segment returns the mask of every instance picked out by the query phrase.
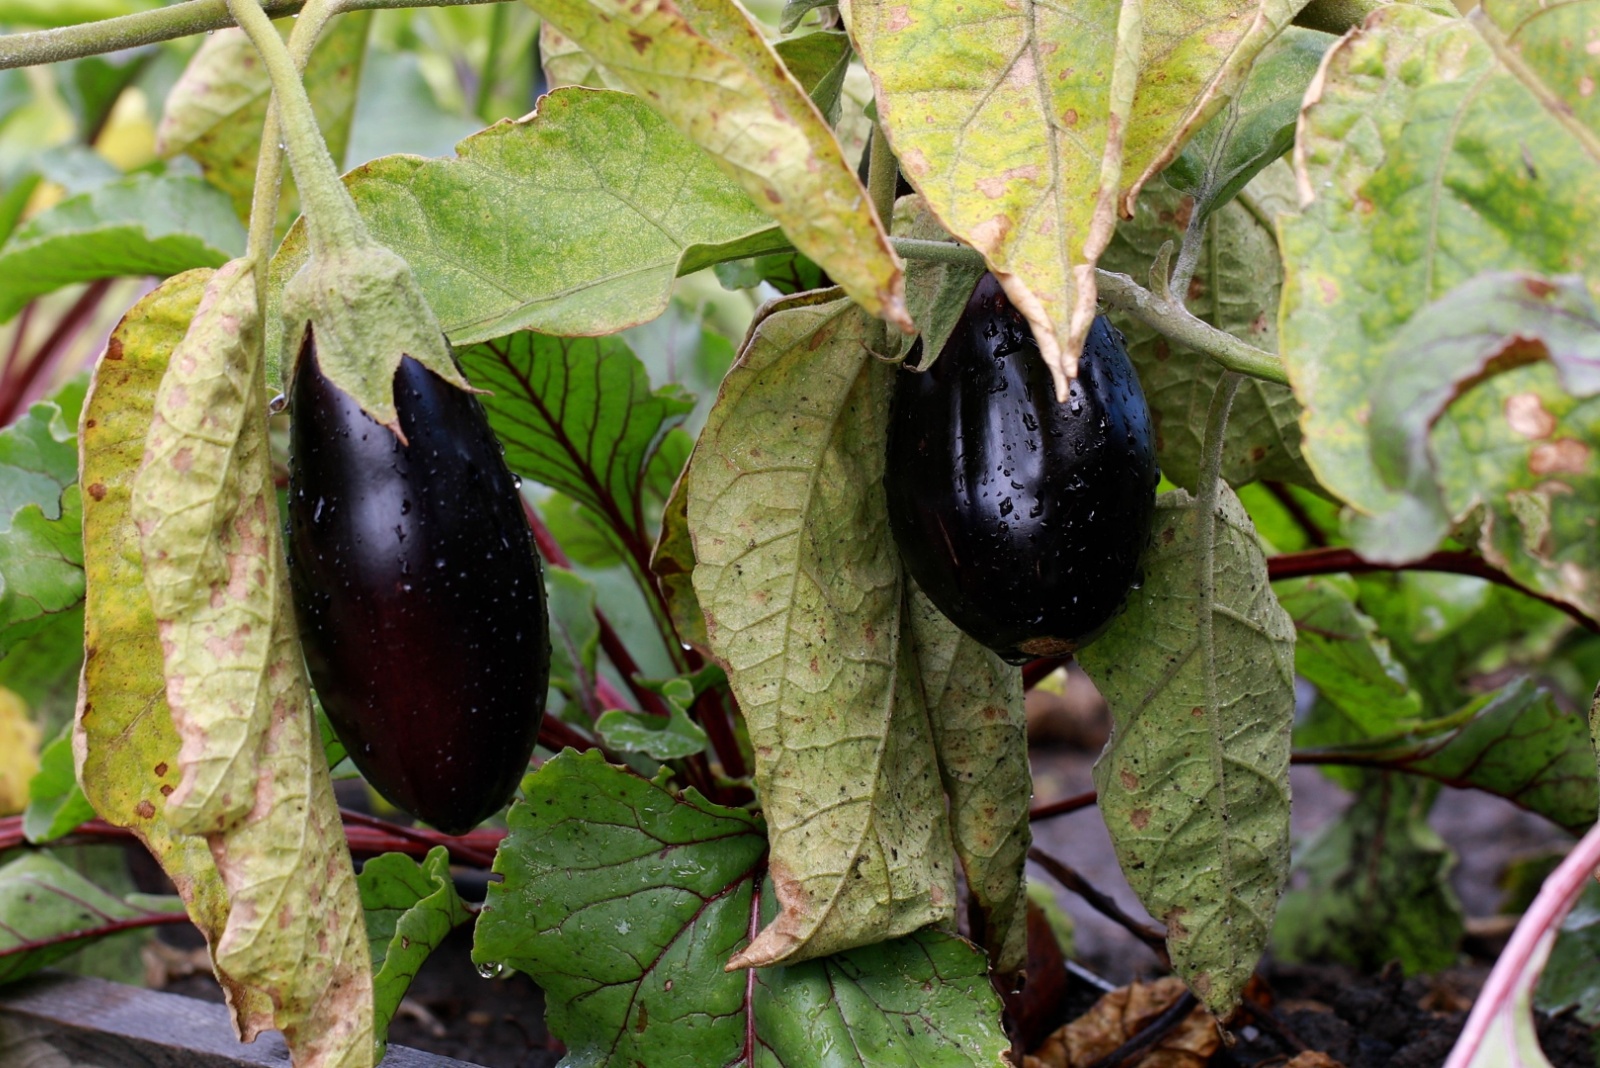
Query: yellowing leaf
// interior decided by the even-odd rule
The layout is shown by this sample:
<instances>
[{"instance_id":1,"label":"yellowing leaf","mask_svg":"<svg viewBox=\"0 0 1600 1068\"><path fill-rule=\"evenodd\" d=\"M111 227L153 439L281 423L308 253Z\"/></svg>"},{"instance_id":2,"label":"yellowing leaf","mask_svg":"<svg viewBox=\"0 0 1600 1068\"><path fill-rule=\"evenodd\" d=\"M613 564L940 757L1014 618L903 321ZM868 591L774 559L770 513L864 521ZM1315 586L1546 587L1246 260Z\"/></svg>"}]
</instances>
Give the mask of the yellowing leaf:
<instances>
[{"instance_id":1,"label":"yellowing leaf","mask_svg":"<svg viewBox=\"0 0 1600 1068\"><path fill-rule=\"evenodd\" d=\"M712 645L746 716L771 848L770 870L781 912L729 965L736 968L808 959L900 935L952 916L955 890L949 825L912 643L904 629L900 564L888 532L882 477L891 367L871 356L865 345L869 320L848 301L824 292L785 300L754 327L739 361L726 378L686 474L688 519L696 560L692 576Z\"/></svg>"},{"instance_id":2,"label":"yellowing leaf","mask_svg":"<svg viewBox=\"0 0 1600 1068\"><path fill-rule=\"evenodd\" d=\"M0 686L0 815L12 815L22 811L28 805L29 795L28 787L39 766L40 730L29 718L26 706L16 693Z\"/></svg>"},{"instance_id":3,"label":"yellowing leaf","mask_svg":"<svg viewBox=\"0 0 1600 1068\"><path fill-rule=\"evenodd\" d=\"M288 587L267 438L267 405L253 259L233 260L212 278L162 380L132 503L164 655L168 702L183 742L179 757L182 779L167 808L175 827L204 835L232 900L227 926L212 947L216 968L270 996L272 1013L240 1022L246 1035L271 1026L283 1032L300 1068L368 1068L374 1061L372 979L362 908L312 710Z\"/></svg>"},{"instance_id":4,"label":"yellowing leaf","mask_svg":"<svg viewBox=\"0 0 1600 1068\"><path fill-rule=\"evenodd\" d=\"M879 113L906 174L950 232L982 252L1013 303L1028 318L1063 399L1096 307L1093 267L1110 236L1119 204L1127 210L1139 188L1180 150L1185 140L1238 89L1254 58L1300 6L1292 0L1226 0L1200 5L1161 0L1058 6L979 0L958 6L893 3L888 0L846 0L841 6L857 50L876 82Z\"/></svg>"},{"instance_id":5,"label":"yellowing leaf","mask_svg":"<svg viewBox=\"0 0 1600 1068\"><path fill-rule=\"evenodd\" d=\"M195 925L214 943L228 918L227 895L204 840L175 833L167 819L165 798L177 788L179 741L167 707L159 634L144 582L136 531L130 512L131 489L152 415L154 395L171 353L186 331L211 270L198 270L171 278L135 305L118 324L93 375L79 430L85 569L85 659L74 730L74 747L79 781L89 802L104 821L131 829L171 878ZM268 996L219 974L224 993L238 1020L271 1018Z\"/></svg>"},{"instance_id":6,"label":"yellowing leaf","mask_svg":"<svg viewBox=\"0 0 1600 1068\"><path fill-rule=\"evenodd\" d=\"M599 63L610 77L649 103L691 140L711 154L739 182L754 203L779 223L793 244L830 274L865 310L909 331L901 266L884 228L827 122L742 8L732 0L679 0L677 4L639 5L616 0L532 0L532 7Z\"/></svg>"}]
</instances>

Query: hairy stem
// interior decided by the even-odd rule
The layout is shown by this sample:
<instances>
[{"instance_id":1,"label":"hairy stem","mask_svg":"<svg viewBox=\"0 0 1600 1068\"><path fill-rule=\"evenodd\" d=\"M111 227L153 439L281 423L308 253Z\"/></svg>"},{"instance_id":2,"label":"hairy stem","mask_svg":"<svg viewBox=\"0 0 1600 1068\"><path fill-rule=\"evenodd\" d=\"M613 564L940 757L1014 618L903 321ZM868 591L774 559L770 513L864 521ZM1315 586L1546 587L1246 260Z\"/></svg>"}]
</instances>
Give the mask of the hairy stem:
<instances>
[{"instance_id":1,"label":"hairy stem","mask_svg":"<svg viewBox=\"0 0 1600 1068\"><path fill-rule=\"evenodd\" d=\"M1267 381L1288 385L1285 367L1277 356L1207 324L1191 315L1175 297L1162 297L1139 285L1128 276L1098 269L1096 275L1099 296L1105 304L1122 311L1171 340L1212 359L1228 370ZM983 264L982 255L969 247L951 242L901 238L891 238L892 247L905 259L948 263Z\"/></svg>"},{"instance_id":2,"label":"hairy stem","mask_svg":"<svg viewBox=\"0 0 1600 1068\"><path fill-rule=\"evenodd\" d=\"M46 64L112 52L212 31L236 24L224 0L191 0L173 5L119 17L65 27L0 36L0 69ZM361 10L458 6L507 2L511 0L338 0L331 13ZM283 17L300 12L306 0L266 0L261 6L270 17Z\"/></svg>"},{"instance_id":3,"label":"hairy stem","mask_svg":"<svg viewBox=\"0 0 1600 1068\"><path fill-rule=\"evenodd\" d=\"M311 104L293 57L272 25L259 0L228 0L229 8L260 54L272 85L273 99L303 204L313 252L353 247L368 240L364 225L322 137ZM312 17L326 20L331 4L316 3Z\"/></svg>"}]
</instances>

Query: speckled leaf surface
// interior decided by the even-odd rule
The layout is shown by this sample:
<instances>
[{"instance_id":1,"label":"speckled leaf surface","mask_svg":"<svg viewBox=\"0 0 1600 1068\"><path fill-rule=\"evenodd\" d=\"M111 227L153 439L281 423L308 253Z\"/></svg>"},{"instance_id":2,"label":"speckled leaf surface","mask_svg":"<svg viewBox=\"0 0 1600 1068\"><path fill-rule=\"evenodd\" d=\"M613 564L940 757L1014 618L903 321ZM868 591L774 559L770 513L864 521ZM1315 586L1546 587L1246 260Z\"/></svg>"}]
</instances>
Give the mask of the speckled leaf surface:
<instances>
[{"instance_id":1,"label":"speckled leaf surface","mask_svg":"<svg viewBox=\"0 0 1600 1068\"><path fill-rule=\"evenodd\" d=\"M240 219L247 223L270 84L257 52L243 31L231 26L209 35L190 59L181 78L168 95L156 134L156 153L166 159L183 153L199 164L208 182L228 194ZM349 135L372 12L349 12L333 20L321 36L305 68L304 79L322 135L335 162L342 159ZM278 216L283 227L298 214L298 197L287 173Z\"/></svg>"},{"instance_id":2,"label":"speckled leaf surface","mask_svg":"<svg viewBox=\"0 0 1600 1068\"><path fill-rule=\"evenodd\" d=\"M1119 204L1137 191L1238 88L1254 56L1299 9L1295 0L1185 4L1165 0L1057 7L984 0L952 7L871 0L849 0L841 6L857 50L876 83L878 110L906 174L950 232L982 252L1018 309L1027 317L1063 392L1095 312L1094 265L1110 236Z\"/></svg>"},{"instance_id":3,"label":"speckled leaf surface","mask_svg":"<svg viewBox=\"0 0 1600 1068\"><path fill-rule=\"evenodd\" d=\"M1020 671L971 638L945 618L907 576L907 614L943 781L950 803L955 849L984 921L981 940L998 972L1004 974L1020 969L1027 961L1026 885L1024 869L1031 836L1028 805L1033 795Z\"/></svg>"},{"instance_id":4,"label":"speckled leaf surface","mask_svg":"<svg viewBox=\"0 0 1600 1068\"><path fill-rule=\"evenodd\" d=\"M794 246L818 264L868 312L908 330L901 263L890 247L885 230L827 122L798 81L786 69L749 15L733 0L625 3L620 0L534 0L532 6L601 64L608 74L648 103L689 140L714 158L748 195L748 200L777 221Z\"/></svg>"},{"instance_id":5,"label":"speckled leaf surface","mask_svg":"<svg viewBox=\"0 0 1600 1068\"><path fill-rule=\"evenodd\" d=\"M778 302L755 324L702 433L687 475L689 525L696 559L693 580L716 658L724 665L747 722L755 759L755 778L772 842L771 870L781 908L779 916L734 961L741 965L805 959L892 937L950 917L954 907L954 861L928 718L903 620L900 566L889 534L882 477L891 367L872 357L864 346L869 320L849 302L823 293Z\"/></svg>"},{"instance_id":6,"label":"speckled leaf surface","mask_svg":"<svg viewBox=\"0 0 1600 1068\"><path fill-rule=\"evenodd\" d=\"M21 853L0 869L0 984L8 983L55 963L90 944L107 926L158 922L163 913L131 904L103 889L48 852Z\"/></svg>"},{"instance_id":7,"label":"speckled leaf surface","mask_svg":"<svg viewBox=\"0 0 1600 1068\"><path fill-rule=\"evenodd\" d=\"M1111 705L1114 733L1094 772L1101 808L1123 870L1148 911L1166 924L1173 965L1198 996L1220 1014L1232 1008L1266 945L1289 867L1289 751L1294 702L1294 625L1271 593L1263 555L1247 515L1228 486L1219 484L1216 512L1205 516L1195 498L1180 490L1158 497L1152 545L1145 561L1146 582L1108 633L1079 654L1080 663Z\"/></svg>"},{"instance_id":8,"label":"speckled leaf surface","mask_svg":"<svg viewBox=\"0 0 1600 1068\"><path fill-rule=\"evenodd\" d=\"M549 486L596 511L630 547L637 542L641 556L649 536L645 512L645 475L667 432L693 409L695 400L675 384L653 390L644 366L621 337L556 337L524 331L460 349L458 356L463 371L475 387L491 391L481 399L495 433L506 448L505 460L512 471Z\"/></svg>"},{"instance_id":9,"label":"speckled leaf surface","mask_svg":"<svg viewBox=\"0 0 1600 1068\"><path fill-rule=\"evenodd\" d=\"M245 234L226 196L197 178L140 174L114 181L66 200L34 216L11 235L0 255L0 321L8 320L33 298L71 284L101 278L137 275L167 276L198 267L217 267L244 248Z\"/></svg>"},{"instance_id":10,"label":"speckled leaf surface","mask_svg":"<svg viewBox=\"0 0 1600 1068\"><path fill-rule=\"evenodd\" d=\"M690 790L681 794L604 763L599 753L558 755L523 782L524 799L509 810L509 836L499 850L494 869L504 880L493 884L475 929L474 959L484 966L509 965L533 977L546 993L550 1031L568 1044L567 1064L577 1068L694 1068L710 1065L774 1067L817 1062L819 1049L832 1051L830 1063L863 1068L940 1068L971 1065L999 1068L1007 1042L982 955L959 938L928 932L806 963L755 970L724 971L724 962L773 911L771 884L765 881L763 825L748 813L711 804Z\"/></svg>"},{"instance_id":11,"label":"speckled leaf surface","mask_svg":"<svg viewBox=\"0 0 1600 1068\"><path fill-rule=\"evenodd\" d=\"M1362 553L1383 560L1414 559L1437 545L1438 526L1404 494L1386 488L1372 456L1367 421L1392 360L1417 358L1398 349L1404 327L1431 303L1485 270L1582 276L1592 295L1600 281L1600 263L1591 254L1600 208L1592 103L1580 91L1600 70L1600 58L1577 46L1548 47L1564 35L1563 20L1593 12L1591 3L1548 9L1506 3L1497 13L1519 13L1512 37L1499 43L1530 80L1504 67L1483 35L1496 36L1488 21L1443 18L1404 4L1385 8L1330 52L1301 116L1294 159L1305 211L1280 219L1280 238L1289 267L1280 314L1282 350L1303 414L1307 458L1322 482L1356 511L1349 529ZM1590 522L1600 502L1600 470L1593 462L1596 401L1574 402L1543 364L1510 370L1465 394L1434 426L1431 442L1446 514L1457 519L1478 513L1463 535L1522 582L1595 612L1600 604L1600 547ZM1405 335L1408 350L1427 339Z\"/></svg>"},{"instance_id":12,"label":"speckled leaf surface","mask_svg":"<svg viewBox=\"0 0 1600 1068\"><path fill-rule=\"evenodd\" d=\"M1401 775L1373 776L1348 810L1306 846L1296 868L1306 874L1309 885L1285 894L1273 940L1274 952L1288 959L1309 962L1337 961L1370 971L1397 959L1407 973L1445 969L1455 963L1464 929L1463 913L1447 879L1455 856L1426 820L1433 789Z\"/></svg>"},{"instance_id":13,"label":"speckled leaf surface","mask_svg":"<svg viewBox=\"0 0 1600 1068\"><path fill-rule=\"evenodd\" d=\"M173 352L160 385L131 504L165 664L167 701L180 738L178 787L167 800L167 815L178 831L205 837L231 902L227 925L211 949L217 970L270 996L272 1012L238 1022L246 1036L272 1026L283 1032L298 1064L310 1068L369 1068L373 1063L372 977L360 900L312 709L289 593L267 438L267 405L253 260L234 260L210 279L187 332Z\"/></svg>"},{"instance_id":14,"label":"speckled leaf surface","mask_svg":"<svg viewBox=\"0 0 1600 1068\"><path fill-rule=\"evenodd\" d=\"M709 652L710 647L704 618L694 588L692 577L695 561L693 541L688 528L687 506L688 494L686 477L680 477L674 486L663 513L661 528L650 560L651 568L665 596L668 612L679 640L703 652Z\"/></svg>"},{"instance_id":15,"label":"speckled leaf surface","mask_svg":"<svg viewBox=\"0 0 1600 1068\"><path fill-rule=\"evenodd\" d=\"M373 237L406 258L448 337L458 345L499 337L524 328L564 335L603 335L649 320L667 307L673 278L717 260L783 249L788 243L734 181L641 100L625 93L568 87L543 97L536 115L499 124L461 142L453 160L388 155L347 174L346 184ZM297 224L272 262L274 288L293 275L306 258L305 229ZM269 354L279 351L269 322Z\"/></svg>"},{"instance_id":16,"label":"speckled leaf surface","mask_svg":"<svg viewBox=\"0 0 1600 1068\"><path fill-rule=\"evenodd\" d=\"M1205 321L1271 352L1277 344L1276 316L1283 273L1269 214L1290 174L1283 165L1269 169L1233 201L1223 206L1206 221L1201 255L1186 298L1189 311ZM1131 317L1112 311L1109 316L1125 337L1155 422L1158 463L1167 479L1190 490L1195 489L1209 405L1225 370L1211 358L1178 346ZM1302 460L1298 405L1287 387L1247 377L1236 394L1227 429L1221 474L1234 487L1263 478L1314 486L1315 481ZM1143 285L1164 242L1180 242L1193 210L1193 199L1158 181L1147 187L1138 200L1133 218L1120 224L1101 261L1103 268L1127 274Z\"/></svg>"},{"instance_id":17,"label":"speckled leaf surface","mask_svg":"<svg viewBox=\"0 0 1600 1068\"><path fill-rule=\"evenodd\" d=\"M421 965L454 928L471 921L473 915L457 893L450 872L448 850L436 845L420 863L402 854L390 853L367 859L357 879L373 970L375 1033L381 1043L404 996Z\"/></svg>"},{"instance_id":18,"label":"speckled leaf surface","mask_svg":"<svg viewBox=\"0 0 1600 1068\"><path fill-rule=\"evenodd\" d=\"M178 786L179 739L168 709L160 639L144 578L137 532L130 511L131 488L144 448L156 391L172 352L184 336L212 271L200 270L173 277L137 303L118 324L93 374L79 429L85 560L85 659L73 736L79 783L98 815L112 824L130 828L160 864L186 903L191 919L214 945L228 916L228 896L204 840L176 833L167 818L166 799ZM242 1021L270 1017L271 1003L264 993L219 975L231 1008Z\"/></svg>"}]
</instances>

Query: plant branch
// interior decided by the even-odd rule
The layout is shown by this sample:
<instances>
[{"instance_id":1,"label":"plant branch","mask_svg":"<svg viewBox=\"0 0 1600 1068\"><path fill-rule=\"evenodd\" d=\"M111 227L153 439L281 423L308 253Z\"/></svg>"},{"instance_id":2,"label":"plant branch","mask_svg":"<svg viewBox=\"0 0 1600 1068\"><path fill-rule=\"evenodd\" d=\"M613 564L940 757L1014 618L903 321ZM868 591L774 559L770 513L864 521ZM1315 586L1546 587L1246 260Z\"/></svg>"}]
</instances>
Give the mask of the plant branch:
<instances>
[{"instance_id":1,"label":"plant branch","mask_svg":"<svg viewBox=\"0 0 1600 1068\"><path fill-rule=\"evenodd\" d=\"M1067 889L1076 894L1097 911L1121 926L1155 953L1164 968L1171 968L1171 963L1165 943L1166 932L1152 925L1141 922L1130 915L1113 899L1093 886L1071 867L1036 847L1029 847L1028 858L1042 867Z\"/></svg>"},{"instance_id":2,"label":"plant branch","mask_svg":"<svg viewBox=\"0 0 1600 1068\"><path fill-rule=\"evenodd\" d=\"M1105 304L1122 311L1171 340L1211 358L1228 370L1279 384L1288 385L1287 371L1277 356L1207 324L1191 315L1176 297L1155 294L1141 286L1127 275L1096 269L1096 279L1099 296ZM982 255L969 247L952 242L902 238L891 238L892 247L905 259L983 265Z\"/></svg>"},{"instance_id":3,"label":"plant branch","mask_svg":"<svg viewBox=\"0 0 1600 1068\"><path fill-rule=\"evenodd\" d=\"M1600 623L1576 606L1531 589L1475 554L1461 551L1440 551L1413 562L1402 564L1386 564L1367 560L1348 548L1333 547L1314 549L1271 557L1268 561L1269 578L1273 581L1331 573L1370 573L1384 571L1431 571L1465 575L1480 578L1508 588L1558 609L1591 632L1600 633Z\"/></svg>"},{"instance_id":4,"label":"plant branch","mask_svg":"<svg viewBox=\"0 0 1600 1068\"><path fill-rule=\"evenodd\" d=\"M236 25L223 0L191 0L173 5L109 19L69 26L0 36L0 69L47 64L162 42L216 30ZM331 13L362 10L457 6L510 2L506 0L338 0ZM298 13L306 0L264 0L262 7L270 17L284 17Z\"/></svg>"},{"instance_id":5,"label":"plant branch","mask_svg":"<svg viewBox=\"0 0 1600 1068\"><path fill-rule=\"evenodd\" d=\"M1261 483L1273 497L1290 515L1312 546L1319 548L1327 547L1329 543L1326 534L1312 517L1306 507L1295 495L1291 487L1281 481L1269 481Z\"/></svg>"},{"instance_id":6,"label":"plant branch","mask_svg":"<svg viewBox=\"0 0 1600 1068\"><path fill-rule=\"evenodd\" d=\"M1096 791L1090 790L1085 792L1036 806L1029 810L1029 822L1071 813L1094 806L1097 800Z\"/></svg>"},{"instance_id":7,"label":"plant branch","mask_svg":"<svg viewBox=\"0 0 1600 1068\"><path fill-rule=\"evenodd\" d=\"M1089 1068L1114 1068L1137 1057L1156 1044L1189 1015L1198 1003L1198 999L1191 990L1185 990L1183 994L1131 1038L1115 1049L1090 1065Z\"/></svg>"}]
</instances>

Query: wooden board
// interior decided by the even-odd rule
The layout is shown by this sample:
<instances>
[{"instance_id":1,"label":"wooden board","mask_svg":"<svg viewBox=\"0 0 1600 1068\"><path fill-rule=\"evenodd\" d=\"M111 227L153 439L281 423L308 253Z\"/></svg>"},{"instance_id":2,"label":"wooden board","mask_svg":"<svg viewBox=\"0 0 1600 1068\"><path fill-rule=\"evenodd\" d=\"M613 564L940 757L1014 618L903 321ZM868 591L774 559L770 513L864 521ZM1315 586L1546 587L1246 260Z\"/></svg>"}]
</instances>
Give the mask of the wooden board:
<instances>
[{"instance_id":1,"label":"wooden board","mask_svg":"<svg viewBox=\"0 0 1600 1068\"><path fill-rule=\"evenodd\" d=\"M290 1059L281 1037L273 1032L248 1045L237 1042L226 1009L220 1005L95 979L45 972L0 988L0 1066L7 1068L242 1068L290 1068ZM476 1068L468 1062L391 1045L381 1068Z\"/></svg>"}]
</instances>

